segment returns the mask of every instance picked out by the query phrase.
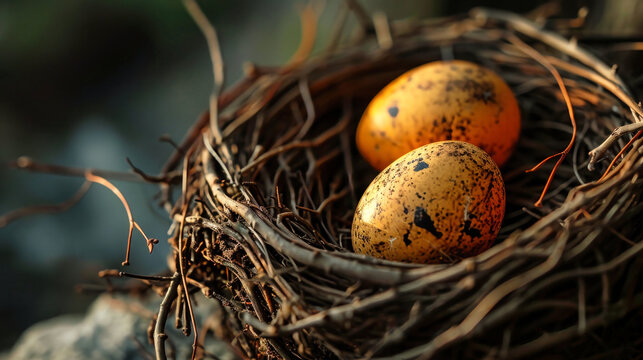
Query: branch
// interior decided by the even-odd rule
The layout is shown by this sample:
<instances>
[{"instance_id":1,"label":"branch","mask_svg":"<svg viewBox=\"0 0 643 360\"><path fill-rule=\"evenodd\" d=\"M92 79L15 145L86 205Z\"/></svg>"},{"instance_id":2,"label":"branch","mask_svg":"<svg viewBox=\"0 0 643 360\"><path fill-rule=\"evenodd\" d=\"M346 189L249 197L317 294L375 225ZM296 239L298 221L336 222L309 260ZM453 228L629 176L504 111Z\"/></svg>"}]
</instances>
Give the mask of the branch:
<instances>
[{"instance_id":1,"label":"branch","mask_svg":"<svg viewBox=\"0 0 643 360\"><path fill-rule=\"evenodd\" d=\"M91 186L91 182L85 181L82 185L72 197L62 203L56 204L39 205L27 207L8 212L0 217L0 228L4 227L13 222L21 218L37 214L54 213L67 211L81 200L87 192Z\"/></svg>"},{"instance_id":2,"label":"branch","mask_svg":"<svg viewBox=\"0 0 643 360\"><path fill-rule=\"evenodd\" d=\"M223 138L218 121L218 97L224 85L224 66L216 30L209 21L195 0L184 0L185 6L205 37L207 42L213 69L214 87L210 99L210 127L216 142L216 144L220 144Z\"/></svg>"},{"instance_id":3,"label":"branch","mask_svg":"<svg viewBox=\"0 0 643 360\"><path fill-rule=\"evenodd\" d=\"M27 156L21 156L18 159L7 164L10 167L34 172L66 176L81 177L85 177L86 172L89 171L98 176L115 180L134 182L140 182L141 178L133 173L104 170L81 168L48 164L36 162Z\"/></svg>"},{"instance_id":4,"label":"branch","mask_svg":"<svg viewBox=\"0 0 643 360\"><path fill-rule=\"evenodd\" d=\"M570 97L562 78L556 68L542 55L536 50L522 41L516 35L510 35L509 40L521 50L539 63L549 71L555 79L559 87L568 109L570 119L572 126L572 136L566 148L559 154L560 156L553 168L542 192L539 198L534 204L534 206L538 207L542 206L542 202L552 182L554 176L557 170L572 148L576 139L577 127L572 105ZM544 163L544 161L528 171L529 172L534 171Z\"/></svg>"},{"instance_id":5,"label":"branch","mask_svg":"<svg viewBox=\"0 0 643 360\"><path fill-rule=\"evenodd\" d=\"M171 282L161 303L154 330L154 344L157 360L165 360L167 359L165 351L165 341L168 336L164 333L166 321L173 302L177 295L177 290L180 280L180 275L176 272L172 278Z\"/></svg>"},{"instance_id":6,"label":"branch","mask_svg":"<svg viewBox=\"0 0 643 360\"><path fill-rule=\"evenodd\" d=\"M631 143L634 140L640 135L641 130L643 127L643 122L638 123L634 123L618 127L609 135L603 143L594 149L589 152L590 160L588 164L588 170L593 171L596 163L616 140L620 137L628 133L639 130L639 134L636 134L613 160L610 165L610 169L616 159L622 154L623 150L627 148Z\"/></svg>"},{"instance_id":7,"label":"branch","mask_svg":"<svg viewBox=\"0 0 643 360\"><path fill-rule=\"evenodd\" d=\"M154 244L158 244L158 239L152 238L148 238L139 225L133 218L129 205L125 198L118 188L102 177L92 174L91 170L87 170L85 173L85 177L88 181L96 183L104 186L114 193L122 203L126 211L129 222L129 230L127 247L125 261L121 263L124 266L129 265L129 259L133 229L136 228L146 240L149 252L152 253Z\"/></svg>"},{"instance_id":8,"label":"branch","mask_svg":"<svg viewBox=\"0 0 643 360\"><path fill-rule=\"evenodd\" d=\"M357 0L345 0L345 2L348 7L355 15L358 22L364 33L374 33L374 27L372 23L371 19L368 14L365 10Z\"/></svg>"}]
</instances>

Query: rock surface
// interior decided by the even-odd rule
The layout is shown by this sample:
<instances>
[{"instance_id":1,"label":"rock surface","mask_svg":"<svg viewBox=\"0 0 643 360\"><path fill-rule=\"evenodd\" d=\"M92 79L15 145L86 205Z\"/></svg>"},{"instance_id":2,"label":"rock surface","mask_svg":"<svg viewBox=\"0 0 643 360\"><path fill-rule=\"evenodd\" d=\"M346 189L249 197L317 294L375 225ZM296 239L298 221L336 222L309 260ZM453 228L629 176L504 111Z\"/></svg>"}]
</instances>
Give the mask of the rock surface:
<instances>
[{"instance_id":1,"label":"rock surface","mask_svg":"<svg viewBox=\"0 0 643 360\"><path fill-rule=\"evenodd\" d=\"M158 309L161 299L154 295L144 300L118 295L103 294L99 296L85 315L64 315L36 324L25 331L9 353L0 355L1 360L46 359L57 360L80 359L105 359L122 360L154 358L154 350L147 340L146 332L151 320ZM176 349L176 359L190 359L193 337L186 337L174 328L173 316L167 322L166 331L172 344ZM226 344L208 337L206 344L206 351L221 359L235 359L234 355L229 351ZM199 304L194 310L198 320L201 324L214 309L211 301L200 299Z\"/></svg>"}]
</instances>

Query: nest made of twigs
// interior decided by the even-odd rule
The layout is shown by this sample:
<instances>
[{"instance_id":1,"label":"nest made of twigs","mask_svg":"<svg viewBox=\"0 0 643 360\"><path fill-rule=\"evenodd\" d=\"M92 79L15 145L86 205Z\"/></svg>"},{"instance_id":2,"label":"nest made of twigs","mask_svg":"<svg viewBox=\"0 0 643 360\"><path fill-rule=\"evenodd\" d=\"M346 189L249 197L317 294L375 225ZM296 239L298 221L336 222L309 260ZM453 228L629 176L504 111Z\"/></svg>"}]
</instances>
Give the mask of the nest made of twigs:
<instances>
[{"instance_id":1,"label":"nest made of twigs","mask_svg":"<svg viewBox=\"0 0 643 360\"><path fill-rule=\"evenodd\" d=\"M183 157L172 158L165 170L182 170L183 184L177 202L169 208L177 227L170 242L175 249L173 266L178 275L166 293L199 289L225 309L207 329L229 342L241 356L252 358L276 356L286 358L427 358L439 355L462 358L527 356L566 343L556 351L571 358L612 351L636 333L636 326L620 320L639 309L643 301L643 287L638 277L642 247L639 223L642 163L639 140L632 143L603 178L609 163L630 138L608 137L615 128L637 123L642 113L616 72L580 46L517 15L478 8L467 15L442 20L389 23L382 16L364 26L362 37L338 46L312 60L279 69L252 68L245 80L213 101L214 116L204 115L185 139ZM511 161L503 169L507 192L507 212L495 246L478 256L446 265L420 265L383 261L351 252L350 230L353 212L360 195L376 174L360 157L354 146L355 127L363 109L380 88L405 71L426 62L447 58L468 59L496 71L509 83L519 100L523 121L522 137ZM534 207L559 155L536 172L524 172L544 159L565 149L575 133L573 147L557 168L540 207ZM174 306L188 310L189 297L179 295ZM594 332L603 326L618 336ZM558 84L554 73L559 73L565 86ZM577 129L570 120L570 104ZM199 341L208 341L202 330ZM166 201L172 188L165 187ZM570 95L567 104L563 89Z\"/></svg>"}]
</instances>

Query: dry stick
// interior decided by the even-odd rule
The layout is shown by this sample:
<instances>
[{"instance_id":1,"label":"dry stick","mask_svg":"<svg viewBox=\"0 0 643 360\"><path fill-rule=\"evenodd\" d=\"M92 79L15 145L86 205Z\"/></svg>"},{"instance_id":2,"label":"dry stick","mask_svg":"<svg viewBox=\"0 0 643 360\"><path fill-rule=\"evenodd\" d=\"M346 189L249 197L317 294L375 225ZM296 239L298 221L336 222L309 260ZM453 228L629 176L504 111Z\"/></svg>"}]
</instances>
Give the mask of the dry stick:
<instances>
[{"instance_id":1,"label":"dry stick","mask_svg":"<svg viewBox=\"0 0 643 360\"><path fill-rule=\"evenodd\" d=\"M640 133L634 136L636 137L640 136L641 128L643 128L643 122L639 122L631 124L626 125L616 128L606 139L606 140L593 150L589 152L590 157L590 161L588 164L588 170L594 170L595 166L594 165L597 161L608 149L618 138L628 133L639 130L637 131ZM625 147L620 151L618 156L613 159L612 163L622 154L624 149L632 143L632 138Z\"/></svg>"},{"instance_id":2,"label":"dry stick","mask_svg":"<svg viewBox=\"0 0 643 360\"><path fill-rule=\"evenodd\" d=\"M605 78L593 71L573 64L552 56L546 56L546 59L553 65L561 69L583 77L599 85L609 91L620 100L633 110L640 116L643 117L643 110L631 97L623 88L623 85L616 83Z\"/></svg>"},{"instance_id":3,"label":"dry stick","mask_svg":"<svg viewBox=\"0 0 643 360\"><path fill-rule=\"evenodd\" d=\"M316 210L316 213L321 214L324 209L331 203L344 197L348 194L349 189L348 188L344 188L344 189L337 193L332 193L323 201L320 204Z\"/></svg>"},{"instance_id":4,"label":"dry stick","mask_svg":"<svg viewBox=\"0 0 643 360\"><path fill-rule=\"evenodd\" d=\"M0 216L0 228L4 227L13 222L21 218L37 214L54 213L67 211L81 200L90 188L92 183L89 181L85 181L72 197L65 201L58 204L52 204L31 206L22 208L12 211Z\"/></svg>"},{"instance_id":5,"label":"dry stick","mask_svg":"<svg viewBox=\"0 0 643 360\"><path fill-rule=\"evenodd\" d=\"M130 166L133 172L140 176L144 181L151 183L164 183L168 184L172 182L173 178L174 179L181 175L179 174L169 172L163 175L157 176L147 174L143 171L134 165L130 158L126 156L126 161Z\"/></svg>"},{"instance_id":6,"label":"dry stick","mask_svg":"<svg viewBox=\"0 0 643 360\"><path fill-rule=\"evenodd\" d=\"M98 272L98 276L101 278L112 277L125 277L137 279L147 281L169 281L173 278L169 276L154 276L134 274L121 271L114 269L106 269Z\"/></svg>"},{"instance_id":7,"label":"dry stick","mask_svg":"<svg viewBox=\"0 0 643 360\"><path fill-rule=\"evenodd\" d=\"M643 130L639 130L630 140L619 152L613 159L604 173L599 180L596 181L600 182L606 177L613 167L615 163L622 155L625 151L636 139L640 137L643 132Z\"/></svg>"},{"instance_id":8,"label":"dry stick","mask_svg":"<svg viewBox=\"0 0 643 360\"><path fill-rule=\"evenodd\" d=\"M129 265L129 259L133 229L136 228L146 240L149 252L152 253L154 244L158 243L158 240L154 238L150 239L146 235L136 221L134 221L129 205L125 198L118 188L102 177L92 174L91 170L87 170L85 173L85 177L88 181L96 183L104 186L114 193L122 203L126 211L129 222L129 226L128 241L125 260L122 264L122 266Z\"/></svg>"},{"instance_id":9,"label":"dry stick","mask_svg":"<svg viewBox=\"0 0 643 360\"><path fill-rule=\"evenodd\" d=\"M357 0L345 0L345 2L348 7L355 15L361 27L366 34L374 30L373 25L369 16L362 6L358 2Z\"/></svg>"},{"instance_id":10,"label":"dry stick","mask_svg":"<svg viewBox=\"0 0 643 360\"><path fill-rule=\"evenodd\" d=\"M34 172L58 175L80 177L85 177L86 172L90 169L63 166L36 162L26 156L21 156L16 161L10 162L7 165L11 167ZM115 180L134 182L140 182L141 178L137 175L125 172L92 169L91 172L95 175Z\"/></svg>"},{"instance_id":11,"label":"dry stick","mask_svg":"<svg viewBox=\"0 0 643 360\"><path fill-rule=\"evenodd\" d=\"M602 61L592 54L584 49L577 46L561 36L553 32L545 30L538 26L534 23L518 15L505 11L482 8L473 8L470 13L473 18L487 19L488 18L498 20L510 24L513 29L530 37L540 41L576 59L586 65L595 68L597 72L606 78L620 85L623 83L610 67L606 66Z\"/></svg>"},{"instance_id":12,"label":"dry stick","mask_svg":"<svg viewBox=\"0 0 643 360\"><path fill-rule=\"evenodd\" d=\"M343 156L344 154L344 165L346 172L347 176L347 180L351 195L351 199L354 204L357 204L358 200L355 190L354 175L354 169L353 162L351 154L351 141L350 136L347 131L340 134L340 140ZM333 155L330 152L329 155Z\"/></svg>"},{"instance_id":13,"label":"dry stick","mask_svg":"<svg viewBox=\"0 0 643 360\"><path fill-rule=\"evenodd\" d=\"M577 180L581 185L587 183L580 174L578 166L579 166L578 161L578 155L580 146L575 146L572 156L572 169ZM586 134L589 129L590 121L585 120L581 131L579 135L580 141L586 143ZM587 162L587 160L584 161Z\"/></svg>"},{"instance_id":14,"label":"dry stick","mask_svg":"<svg viewBox=\"0 0 643 360\"><path fill-rule=\"evenodd\" d=\"M541 54L514 35L510 34L507 38L522 51L537 61L543 66L549 70L556 80L566 104L572 126L572 136L568 145L562 152L551 156L547 158L533 168L526 172L531 172L536 170L547 161L553 157L560 156L553 168L542 192L539 198L534 204L534 206L538 207L542 206L542 202L550 186L554 176L557 170L572 148L574 144L576 136L577 128L571 101L565 85L560 75L554 66Z\"/></svg>"},{"instance_id":15,"label":"dry stick","mask_svg":"<svg viewBox=\"0 0 643 360\"><path fill-rule=\"evenodd\" d=\"M209 116L209 111L206 111L199 115L197 120L190 128L182 140L180 145L174 151L162 168L161 173L167 173L174 169L181 160L190 147L192 147L197 137L201 135L203 128L208 124Z\"/></svg>"},{"instance_id":16,"label":"dry stick","mask_svg":"<svg viewBox=\"0 0 643 360\"><path fill-rule=\"evenodd\" d=\"M164 332L166 322L172 303L177 296L177 289L180 279L179 273L177 271L173 276L162 302L161 302L154 329L154 345L157 360L165 360L167 359L165 351L165 341L168 337Z\"/></svg>"},{"instance_id":17,"label":"dry stick","mask_svg":"<svg viewBox=\"0 0 643 360\"><path fill-rule=\"evenodd\" d=\"M393 45L393 37L389 23L385 13L383 12L376 12L373 16L373 23L377 41L380 48L386 50L390 49Z\"/></svg>"},{"instance_id":18,"label":"dry stick","mask_svg":"<svg viewBox=\"0 0 643 360\"><path fill-rule=\"evenodd\" d=\"M214 84L214 88L210 98L210 128L213 134L216 144L221 144L223 138L221 132L218 121L218 97L224 85L224 66L219 43L216 31L207 18L195 0L184 0L185 6L205 37L208 45L213 68Z\"/></svg>"},{"instance_id":19,"label":"dry stick","mask_svg":"<svg viewBox=\"0 0 643 360\"><path fill-rule=\"evenodd\" d=\"M174 150L181 151L181 146L174 141L168 134L162 134L158 139L159 142L163 142L169 144Z\"/></svg>"},{"instance_id":20,"label":"dry stick","mask_svg":"<svg viewBox=\"0 0 643 360\"><path fill-rule=\"evenodd\" d=\"M291 58L281 70L281 72L287 72L301 64L308 58L313 49L317 32L318 15L316 13L313 7L313 2L311 1L299 12L301 24L301 40L298 48Z\"/></svg>"},{"instance_id":21,"label":"dry stick","mask_svg":"<svg viewBox=\"0 0 643 360\"><path fill-rule=\"evenodd\" d=\"M218 162L220 166L224 171L227 179L232 183L234 180L228 169L226 165L218 154L214 149L210 143L210 142L206 133L204 132L202 136L202 139L205 146L207 150L211 155Z\"/></svg>"},{"instance_id":22,"label":"dry stick","mask_svg":"<svg viewBox=\"0 0 643 360\"><path fill-rule=\"evenodd\" d=\"M634 112L633 117L634 123L622 126L616 128L604 142L590 152L589 151L590 159L588 166L589 171L594 170L594 166L597 161L619 137L628 133L639 130L643 127L643 123L639 121L639 117L643 117L643 111L639 105L622 89L622 87L592 71L566 62L551 56L547 56L547 59L554 65L564 70L577 75L582 76L592 81L606 89L616 96L620 100L624 103Z\"/></svg>"},{"instance_id":23,"label":"dry stick","mask_svg":"<svg viewBox=\"0 0 643 360\"><path fill-rule=\"evenodd\" d=\"M254 117L273 98L280 89L283 81L276 75L265 75L256 81L257 86L250 90L254 93L263 95L258 99L254 99L259 96L255 96L247 101L245 105L240 108L235 112L235 116L233 120L229 122L223 130L223 137L226 138L247 121Z\"/></svg>"},{"instance_id":24,"label":"dry stick","mask_svg":"<svg viewBox=\"0 0 643 360\"><path fill-rule=\"evenodd\" d=\"M191 359L195 360L198 342L198 330L196 321L192 306L191 299L187 285L186 277L183 262L183 234L186 217L190 199L187 198L187 180L189 159L193 151L186 154L184 159L183 180L182 184L183 188L183 207L178 235L178 257L181 280L191 320L192 326L194 329L194 334L193 349Z\"/></svg>"},{"instance_id":25,"label":"dry stick","mask_svg":"<svg viewBox=\"0 0 643 360\"><path fill-rule=\"evenodd\" d=\"M299 87L301 94L302 99L304 103L307 114L306 120L297 134L294 140L301 140L308 132L312 126L315 120L315 110L308 83L308 81L305 77L299 80Z\"/></svg>"},{"instance_id":26,"label":"dry stick","mask_svg":"<svg viewBox=\"0 0 643 360\"><path fill-rule=\"evenodd\" d=\"M146 241L150 253L152 252L154 244L158 244L158 239L154 238L148 238L137 222L134 221L128 204L125 198L119 190L107 180L103 176L129 181L139 181L142 179L137 175L119 172L85 169L54 165L37 163L26 157L20 157L16 162L9 164L18 168L33 171L60 175L77 176L84 176L88 183L97 183L106 187L112 191L119 199L123 204L126 210L129 221L129 227L128 242L125 260L122 264L124 266L129 265L129 257L131 246L131 239L134 227L142 234ZM89 188L85 189L84 184L75 195L67 201L58 205L46 206L39 206L27 208L10 213L4 217L0 217L0 228L9 222L3 223L8 215L9 221L13 221L20 217L36 213L61 211L65 211L79 201Z\"/></svg>"},{"instance_id":27,"label":"dry stick","mask_svg":"<svg viewBox=\"0 0 643 360\"><path fill-rule=\"evenodd\" d=\"M417 347L396 355L400 359L409 359L421 356L421 358L429 358L439 350L450 344L463 336L472 332L475 328L484 318L501 300L514 291L540 277L548 272L557 265L564 252L566 241L566 237L560 237L554 246L554 250L547 260L533 268L508 280L497 287L483 298L461 323L447 330L439 335L429 343Z\"/></svg>"},{"instance_id":28,"label":"dry stick","mask_svg":"<svg viewBox=\"0 0 643 360\"><path fill-rule=\"evenodd\" d=\"M319 146L346 128L350 121L350 117L346 116L336 124L336 125L320 135L316 138L311 140L294 141L290 143L276 147L256 158L253 162L249 163L240 170L240 173L243 174L260 164L279 154L295 148L314 147Z\"/></svg>"}]
</instances>

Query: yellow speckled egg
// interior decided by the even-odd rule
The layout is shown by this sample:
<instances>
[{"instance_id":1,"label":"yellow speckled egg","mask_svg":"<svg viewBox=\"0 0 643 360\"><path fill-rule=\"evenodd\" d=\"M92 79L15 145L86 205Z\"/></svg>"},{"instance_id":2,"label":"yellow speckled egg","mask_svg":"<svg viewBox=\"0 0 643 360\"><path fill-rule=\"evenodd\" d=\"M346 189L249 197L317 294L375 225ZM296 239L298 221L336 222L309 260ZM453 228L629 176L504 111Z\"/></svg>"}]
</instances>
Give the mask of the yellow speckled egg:
<instances>
[{"instance_id":1,"label":"yellow speckled egg","mask_svg":"<svg viewBox=\"0 0 643 360\"><path fill-rule=\"evenodd\" d=\"M376 169L381 170L402 155L420 146L433 142L445 140L457 140L469 142L485 150L501 166L509 159L518 140L520 131L520 111L513 93L503 79L489 69L467 61L455 60L431 62L413 69L402 75L382 89L368 106L359 123L356 138L358 149L367 161Z\"/></svg>"},{"instance_id":2,"label":"yellow speckled egg","mask_svg":"<svg viewBox=\"0 0 643 360\"><path fill-rule=\"evenodd\" d=\"M418 263L447 263L478 254L489 248L498 234L505 211L505 189L503 180L497 165L487 153L472 144L459 141L441 141L422 146L404 155L391 164L376 177L368 187L361 198L355 213L352 225L352 244L355 252L389 260Z\"/></svg>"}]
</instances>

